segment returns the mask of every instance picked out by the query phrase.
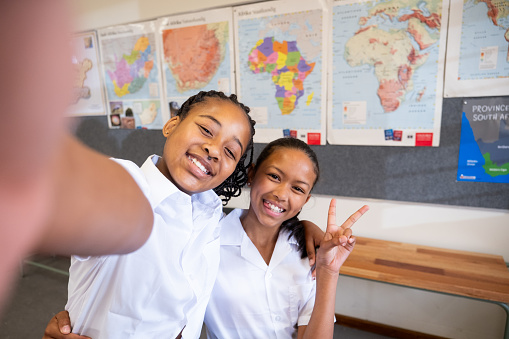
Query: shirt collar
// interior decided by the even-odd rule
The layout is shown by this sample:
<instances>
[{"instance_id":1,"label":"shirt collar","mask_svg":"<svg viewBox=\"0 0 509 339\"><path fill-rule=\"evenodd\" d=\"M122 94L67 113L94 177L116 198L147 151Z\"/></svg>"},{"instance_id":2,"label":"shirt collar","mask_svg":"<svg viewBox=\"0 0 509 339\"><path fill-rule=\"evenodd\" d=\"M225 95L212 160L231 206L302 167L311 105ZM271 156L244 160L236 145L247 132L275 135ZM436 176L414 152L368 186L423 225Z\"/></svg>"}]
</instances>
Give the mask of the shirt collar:
<instances>
[{"instance_id":1,"label":"shirt collar","mask_svg":"<svg viewBox=\"0 0 509 339\"><path fill-rule=\"evenodd\" d=\"M235 209L232 211L221 220L221 245L241 245L244 233L240 219L248 211L241 209Z\"/></svg>"},{"instance_id":2,"label":"shirt collar","mask_svg":"<svg viewBox=\"0 0 509 339\"><path fill-rule=\"evenodd\" d=\"M150 196L152 204L156 206L169 196L180 193L183 194L177 187L160 172L156 165L160 157L156 155L149 156L140 168L144 174L148 184L150 188ZM188 197L189 201L190 199L189 195Z\"/></svg>"},{"instance_id":3,"label":"shirt collar","mask_svg":"<svg viewBox=\"0 0 509 339\"><path fill-rule=\"evenodd\" d=\"M221 245L241 245L244 233L240 218L247 213L247 210L241 209L235 209L232 211L221 220L222 225L221 236ZM287 240L289 244L298 246L298 243L294 236ZM288 238L288 232L284 231L279 234L278 240L281 236L282 237Z\"/></svg>"}]
</instances>

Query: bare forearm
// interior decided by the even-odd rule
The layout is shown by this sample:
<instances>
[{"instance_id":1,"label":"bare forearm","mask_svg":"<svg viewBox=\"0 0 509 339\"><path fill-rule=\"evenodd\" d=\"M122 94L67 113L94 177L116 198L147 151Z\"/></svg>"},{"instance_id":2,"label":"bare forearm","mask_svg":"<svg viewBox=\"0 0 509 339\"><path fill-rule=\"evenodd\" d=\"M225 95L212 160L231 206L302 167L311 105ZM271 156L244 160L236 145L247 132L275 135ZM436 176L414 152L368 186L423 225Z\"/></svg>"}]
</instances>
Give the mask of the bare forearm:
<instances>
[{"instance_id":1,"label":"bare forearm","mask_svg":"<svg viewBox=\"0 0 509 339\"><path fill-rule=\"evenodd\" d=\"M47 230L39 246L39 251L63 254L98 255L103 254L125 253L135 250L143 244L149 236L153 221L153 213L148 201L130 174L120 165L83 145L72 137L68 135L60 148L54 164L54 179L53 202Z\"/></svg>"},{"instance_id":2,"label":"bare forearm","mask_svg":"<svg viewBox=\"0 0 509 339\"><path fill-rule=\"evenodd\" d=\"M303 336L299 335L299 338L333 338L334 324L333 319L335 311L336 287L337 289L338 274L333 274L332 272L317 268L316 291L315 303L310 321L304 331Z\"/></svg>"}]
</instances>

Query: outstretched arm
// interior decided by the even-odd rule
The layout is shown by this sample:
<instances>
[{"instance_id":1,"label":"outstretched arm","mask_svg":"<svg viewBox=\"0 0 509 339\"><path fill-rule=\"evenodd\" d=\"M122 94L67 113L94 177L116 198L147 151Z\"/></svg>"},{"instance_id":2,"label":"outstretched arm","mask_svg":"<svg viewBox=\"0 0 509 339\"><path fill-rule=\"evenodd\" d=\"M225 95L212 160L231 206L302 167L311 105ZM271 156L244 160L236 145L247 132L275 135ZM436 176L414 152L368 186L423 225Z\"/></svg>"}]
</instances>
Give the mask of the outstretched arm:
<instances>
[{"instance_id":1,"label":"outstretched arm","mask_svg":"<svg viewBox=\"0 0 509 339\"><path fill-rule=\"evenodd\" d=\"M68 135L64 113L69 103L72 80L71 59L69 39L72 19L68 2L63 0L43 1L26 0L22 1L0 1L0 42L17 47L10 53L0 53L0 100L2 107L0 130L0 255L0 311L18 270L19 261L28 254L38 250L61 254L80 254L123 253L141 246L150 232L153 216L148 202L134 181L124 169L82 145ZM27 51L37 51L36 55Z\"/></svg>"},{"instance_id":2,"label":"outstretched arm","mask_svg":"<svg viewBox=\"0 0 509 339\"><path fill-rule=\"evenodd\" d=\"M328 215L327 229L317 254L316 265L316 292L315 303L312 315L307 326L300 326L298 330L298 338L333 338L333 318L335 311L335 301L337 284L340 268L347 258L353 249L355 244L355 237L353 237L351 228L356 221L370 208L366 205L353 214L340 226L336 226L336 200L332 199L330 205Z\"/></svg>"},{"instance_id":3,"label":"outstretched arm","mask_svg":"<svg viewBox=\"0 0 509 339\"><path fill-rule=\"evenodd\" d=\"M50 214L43 234L36 249L41 252L64 254L92 255L128 253L140 247L150 235L153 221L153 211L148 201L139 187L130 174L120 165L101 154L90 149L72 137L65 136L53 164L52 190L50 198L51 203L49 207Z\"/></svg>"}]
</instances>

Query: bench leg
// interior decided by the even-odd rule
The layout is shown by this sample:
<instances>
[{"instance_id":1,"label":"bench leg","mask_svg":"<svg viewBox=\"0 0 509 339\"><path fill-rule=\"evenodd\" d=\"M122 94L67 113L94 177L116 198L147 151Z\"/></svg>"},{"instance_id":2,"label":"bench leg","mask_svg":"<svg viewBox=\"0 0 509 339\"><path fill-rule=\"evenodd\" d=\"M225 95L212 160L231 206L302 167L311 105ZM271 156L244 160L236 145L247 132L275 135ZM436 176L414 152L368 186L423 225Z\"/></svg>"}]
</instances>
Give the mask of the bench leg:
<instances>
[{"instance_id":1,"label":"bench leg","mask_svg":"<svg viewBox=\"0 0 509 339\"><path fill-rule=\"evenodd\" d=\"M506 313L506 318L504 335L504 339L509 339L509 307L507 304L499 302L493 302L496 304L502 307Z\"/></svg>"}]
</instances>

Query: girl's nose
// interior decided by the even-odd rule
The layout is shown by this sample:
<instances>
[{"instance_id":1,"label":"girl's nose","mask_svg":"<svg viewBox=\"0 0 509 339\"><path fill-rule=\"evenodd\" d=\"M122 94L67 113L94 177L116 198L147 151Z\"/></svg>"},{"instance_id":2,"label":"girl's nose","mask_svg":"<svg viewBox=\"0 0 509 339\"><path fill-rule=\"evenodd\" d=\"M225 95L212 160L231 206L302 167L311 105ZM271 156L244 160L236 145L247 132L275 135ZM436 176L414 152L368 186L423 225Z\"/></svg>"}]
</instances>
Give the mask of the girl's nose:
<instances>
[{"instance_id":1,"label":"girl's nose","mask_svg":"<svg viewBox=\"0 0 509 339\"><path fill-rule=\"evenodd\" d=\"M285 186L283 185L278 185L273 192L273 195L280 201L286 201L287 197L287 190Z\"/></svg>"},{"instance_id":2,"label":"girl's nose","mask_svg":"<svg viewBox=\"0 0 509 339\"><path fill-rule=\"evenodd\" d=\"M218 148L213 145L206 145L204 148L205 152L207 153L208 157L213 159L218 161L220 153L218 149Z\"/></svg>"}]
</instances>

